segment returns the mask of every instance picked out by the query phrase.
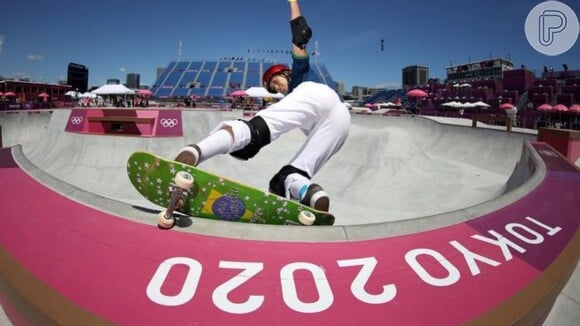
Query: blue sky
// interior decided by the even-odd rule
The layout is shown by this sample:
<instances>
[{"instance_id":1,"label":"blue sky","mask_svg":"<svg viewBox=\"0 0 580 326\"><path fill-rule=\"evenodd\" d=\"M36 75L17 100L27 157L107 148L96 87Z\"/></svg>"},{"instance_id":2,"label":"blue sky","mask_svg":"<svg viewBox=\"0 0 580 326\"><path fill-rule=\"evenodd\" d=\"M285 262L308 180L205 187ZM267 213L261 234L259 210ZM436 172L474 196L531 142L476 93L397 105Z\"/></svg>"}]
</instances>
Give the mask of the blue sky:
<instances>
[{"instance_id":1,"label":"blue sky","mask_svg":"<svg viewBox=\"0 0 580 326\"><path fill-rule=\"evenodd\" d=\"M248 49L290 49L289 11L287 0L246 0L242 1L220 0L201 1L169 0L158 1L110 0L93 1L75 0L42 1L38 0L7 0L0 3L0 75L15 78L25 76L32 80L53 83L66 77L67 64L71 62L83 64L90 69L89 86L100 86L112 77L125 82L127 73L140 73L141 84L152 85L156 78L156 68L165 66L178 57L179 42L182 41L182 59L215 59L226 56L248 56L289 62L289 56L285 54L248 53ZM431 76L445 79L445 66L496 57L510 57L518 68L522 64L533 70L541 71L544 65L560 69L564 62L572 69L580 69L580 38L567 53L556 56L548 56L538 53L529 44L524 33L524 24L529 11L541 1L504 0L470 1L452 0L359 0L300 0L301 9L315 33L308 48L312 51L317 40L320 54L318 60L326 64L334 79L345 84L348 91L353 86L382 87L401 83L401 68L416 64L429 66ZM567 5L580 15L580 1L565 0ZM384 52L380 48L380 39L384 39Z\"/></svg>"}]
</instances>

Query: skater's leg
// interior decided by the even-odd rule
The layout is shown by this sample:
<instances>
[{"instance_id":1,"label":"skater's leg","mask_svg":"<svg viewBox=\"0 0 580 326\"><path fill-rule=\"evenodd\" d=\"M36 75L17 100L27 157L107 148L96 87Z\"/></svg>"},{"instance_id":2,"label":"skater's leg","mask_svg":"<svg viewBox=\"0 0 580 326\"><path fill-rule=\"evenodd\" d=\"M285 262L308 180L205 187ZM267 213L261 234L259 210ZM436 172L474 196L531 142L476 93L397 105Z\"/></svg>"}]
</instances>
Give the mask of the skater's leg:
<instances>
[{"instance_id":1,"label":"skater's leg","mask_svg":"<svg viewBox=\"0 0 580 326\"><path fill-rule=\"evenodd\" d=\"M239 121L226 121L221 123L205 138L195 145L188 145L181 149L175 160L181 162L191 165L196 166L202 162L216 155L229 153L245 146L250 142L250 131L246 123Z\"/></svg>"},{"instance_id":2,"label":"skater's leg","mask_svg":"<svg viewBox=\"0 0 580 326\"><path fill-rule=\"evenodd\" d=\"M328 211L330 204L330 200L328 195L321 186L311 181L310 178L316 174L319 170L342 146L347 137L350 120L350 114L346 111L341 113L340 108L336 109L333 114L323 118L311 132L306 142L287 167L284 168L271 180L270 187L273 188L273 184L280 183L280 180L284 180L284 195L299 200L301 203L319 210ZM286 173L289 171L297 171L294 173ZM281 192L280 188L276 191Z\"/></svg>"},{"instance_id":3,"label":"skater's leg","mask_svg":"<svg viewBox=\"0 0 580 326\"><path fill-rule=\"evenodd\" d=\"M323 190L321 186L311 181L307 173L292 166L288 165L282 168L270 181L270 192L271 192L283 197L295 199L303 204L314 208L318 210L325 211L329 211L329 195Z\"/></svg>"},{"instance_id":4,"label":"skater's leg","mask_svg":"<svg viewBox=\"0 0 580 326\"><path fill-rule=\"evenodd\" d=\"M309 176L314 176L329 159L340 150L347 137L350 124L350 115L343 103L339 102L330 110L326 116L323 116L316 126L311 131L307 140L290 162L291 165L306 172Z\"/></svg>"},{"instance_id":5,"label":"skater's leg","mask_svg":"<svg viewBox=\"0 0 580 326\"><path fill-rule=\"evenodd\" d=\"M244 160L251 158L257 154L262 147L270 143L271 139L271 135L268 125L262 117L257 116L247 121L243 120L227 121L220 123L210 134L210 135L195 145L188 145L180 151L177 158L186 163L195 162L196 165L216 155L229 153L235 157Z\"/></svg>"}]
</instances>

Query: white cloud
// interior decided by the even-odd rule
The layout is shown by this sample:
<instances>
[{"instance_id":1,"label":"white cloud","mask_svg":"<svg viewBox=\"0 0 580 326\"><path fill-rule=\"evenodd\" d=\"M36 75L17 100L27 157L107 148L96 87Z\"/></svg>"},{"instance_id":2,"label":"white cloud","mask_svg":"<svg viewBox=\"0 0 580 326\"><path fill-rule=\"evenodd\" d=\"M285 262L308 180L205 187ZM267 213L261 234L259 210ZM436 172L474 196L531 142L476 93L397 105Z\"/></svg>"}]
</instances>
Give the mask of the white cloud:
<instances>
[{"instance_id":1,"label":"white cloud","mask_svg":"<svg viewBox=\"0 0 580 326\"><path fill-rule=\"evenodd\" d=\"M42 61L44 59L43 55L39 54L29 54L27 57L28 60L31 61Z\"/></svg>"},{"instance_id":2,"label":"white cloud","mask_svg":"<svg viewBox=\"0 0 580 326\"><path fill-rule=\"evenodd\" d=\"M5 36L4 35L0 35L0 53L2 52L4 40Z\"/></svg>"}]
</instances>

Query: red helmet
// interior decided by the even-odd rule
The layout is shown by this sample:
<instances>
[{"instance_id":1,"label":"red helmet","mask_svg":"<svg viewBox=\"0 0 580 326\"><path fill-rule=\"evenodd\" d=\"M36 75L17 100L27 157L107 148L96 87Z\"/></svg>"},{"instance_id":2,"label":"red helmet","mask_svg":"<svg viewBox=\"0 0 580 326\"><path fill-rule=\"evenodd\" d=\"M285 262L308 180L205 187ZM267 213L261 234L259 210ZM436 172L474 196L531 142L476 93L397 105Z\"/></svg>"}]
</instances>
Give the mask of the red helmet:
<instances>
[{"instance_id":1,"label":"red helmet","mask_svg":"<svg viewBox=\"0 0 580 326\"><path fill-rule=\"evenodd\" d=\"M270 88L270 82L275 75L284 74L287 76L291 69L287 66L282 64L276 64L267 69L264 73L262 78L263 84L264 87L271 93L276 93L276 91L271 89Z\"/></svg>"}]
</instances>

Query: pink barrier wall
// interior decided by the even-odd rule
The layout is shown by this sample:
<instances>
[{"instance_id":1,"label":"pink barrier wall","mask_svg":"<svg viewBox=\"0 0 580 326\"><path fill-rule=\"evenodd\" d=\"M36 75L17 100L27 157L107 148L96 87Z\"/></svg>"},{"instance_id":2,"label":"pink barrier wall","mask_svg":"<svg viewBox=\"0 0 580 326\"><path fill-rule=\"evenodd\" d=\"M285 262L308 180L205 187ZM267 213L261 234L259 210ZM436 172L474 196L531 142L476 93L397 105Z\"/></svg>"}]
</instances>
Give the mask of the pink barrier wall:
<instances>
[{"instance_id":1,"label":"pink barrier wall","mask_svg":"<svg viewBox=\"0 0 580 326\"><path fill-rule=\"evenodd\" d=\"M538 140L549 144L557 150L563 155L568 158L569 161L573 163L577 161L580 157L580 131L575 130L571 130L547 128L540 128L538 136Z\"/></svg>"},{"instance_id":2,"label":"pink barrier wall","mask_svg":"<svg viewBox=\"0 0 580 326\"><path fill-rule=\"evenodd\" d=\"M181 110L155 110L151 109L141 110L115 109L72 109L65 131L70 132L97 134L113 134L122 135L145 136L153 137L157 136L168 137L179 137L183 135Z\"/></svg>"}]
</instances>

